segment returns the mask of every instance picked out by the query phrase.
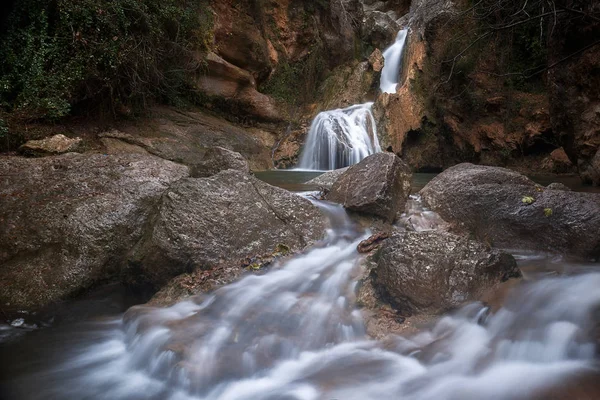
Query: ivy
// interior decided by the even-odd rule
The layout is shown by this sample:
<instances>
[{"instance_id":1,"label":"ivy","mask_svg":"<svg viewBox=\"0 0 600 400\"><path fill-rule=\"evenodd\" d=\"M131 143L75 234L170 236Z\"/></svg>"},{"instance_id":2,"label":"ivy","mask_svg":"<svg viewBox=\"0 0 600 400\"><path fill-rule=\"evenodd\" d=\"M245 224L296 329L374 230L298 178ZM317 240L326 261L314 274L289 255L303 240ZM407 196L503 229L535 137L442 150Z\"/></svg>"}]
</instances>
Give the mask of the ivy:
<instances>
[{"instance_id":1,"label":"ivy","mask_svg":"<svg viewBox=\"0 0 600 400\"><path fill-rule=\"evenodd\" d=\"M117 104L144 105L151 98L169 99L184 94L187 87L187 71L197 68L198 58L195 54L203 54L211 44L212 15L205 1L189 2L182 0L21 0L16 2L2 29L4 33L0 47L0 104L33 117L55 119L69 115L75 107L93 107L104 104L114 108Z\"/></svg>"}]
</instances>

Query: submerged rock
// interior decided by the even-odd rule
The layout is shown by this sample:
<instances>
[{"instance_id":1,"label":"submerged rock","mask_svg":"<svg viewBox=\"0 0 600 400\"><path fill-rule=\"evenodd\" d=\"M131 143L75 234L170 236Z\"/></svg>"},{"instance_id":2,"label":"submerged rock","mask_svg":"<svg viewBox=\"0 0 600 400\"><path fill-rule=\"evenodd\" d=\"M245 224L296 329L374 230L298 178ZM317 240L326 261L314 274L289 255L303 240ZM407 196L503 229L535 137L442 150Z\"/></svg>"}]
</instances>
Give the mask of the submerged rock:
<instances>
[{"instance_id":1,"label":"submerged rock","mask_svg":"<svg viewBox=\"0 0 600 400\"><path fill-rule=\"evenodd\" d=\"M596 194L546 189L520 174L504 168L473 165L466 163L448 169L433 179L420 193L426 204L434 211L440 214L443 219L459 228L475 235L482 240L496 247L520 249L531 249L567 253L592 259L600 256L600 196Z\"/></svg>"},{"instance_id":2,"label":"submerged rock","mask_svg":"<svg viewBox=\"0 0 600 400\"><path fill-rule=\"evenodd\" d=\"M23 310L41 307L79 292L98 282L118 275L128 252L140 239L158 201L171 183L188 176L187 167L149 155L133 154L126 155L76 154L72 153L60 156L31 159L16 157L4 157L0 163L0 197L2 204L0 208L0 303L5 308Z\"/></svg>"},{"instance_id":3,"label":"submerged rock","mask_svg":"<svg viewBox=\"0 0 600 400\"><path fill-rule=\"evenodd\" d=\"M82 138L69 138L61 134L59 134L54 136L39 140L29 140L18 149L23 154L27 156L40 157L50 155L56 155L65 153L78 151L81 146Z\"/></svg>"},{"instance_id":4,"label":"submerged rock","mask_svg":"<svg viewBox=\"0 0 600 400\"><path fill-rule=\"evenodd\" d=\"M380 295L391 303L402 315L409 316L416 313L440 313L459 306L466 301L479 299L486 292L499 283L513 277L519 277L520 273L515 260L510 254L497 250L490 249L481 243L451 233L438 231L426 232L396 232L384 242L380 250L373 257L377 267L372 271L374 284Z\"/></svg>"},{"instance_id":5,"label":"submerged rock","mask_svg":"<svg viewBox=\"0 0 600 400\"><path fill-rule=\"evenodd\" d=\"M130 260L131 269L130 276L137 277L139 273L158 287L177 275L198 269L209 270L221 264L240 264L244 258L274 253L278 247L285 246L292 251L296 251L321 238L327 225L326 219L316 207L306 199L282 189L271 186L247 174L232 170L227 170L209 178L183 179L172 186L162 198L152 230L136 248Z\"/></svg>"},{"instance_id":6,"label":"submerged rock","mask_svg":"<svg viewBox=\"0 0 600 400\"><path fill-rule=\"evenodd\" d=\"M352 166L337 179L327 196L327 200L339 203L349 210L372 215L382 218L387 221L392 222L395 218L397 213L403 209L411 190L411 171L400 158L391 153L378 153L365 158L359 163Z\"/></svg>"}]
</instances>

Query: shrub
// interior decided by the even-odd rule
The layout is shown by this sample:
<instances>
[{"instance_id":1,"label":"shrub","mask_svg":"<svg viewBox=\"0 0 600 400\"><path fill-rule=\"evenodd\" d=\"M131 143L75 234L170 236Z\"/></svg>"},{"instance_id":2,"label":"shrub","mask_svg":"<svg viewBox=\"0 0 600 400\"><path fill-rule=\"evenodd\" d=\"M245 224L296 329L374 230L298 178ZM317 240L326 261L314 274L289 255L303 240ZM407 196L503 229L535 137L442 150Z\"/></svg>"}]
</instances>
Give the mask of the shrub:
<instances>
[{"instance_id":1,"label":"shrub","mask_svg":"<svg viewBox=\"0 0 600 400\"><path fill-rule=\"evenodd\" d=\"M149 98L169 99L184 94L187 89L185 72L198 67L198 57L193 56L205 52L211 43L212 15L205 1L166 0L21 0L16 2L2 29L4 33L0 47L0 104L35 118L59 118L68 115L74 107L114 106L120 104L144 106Z\"/></svg>"}]
</instances>

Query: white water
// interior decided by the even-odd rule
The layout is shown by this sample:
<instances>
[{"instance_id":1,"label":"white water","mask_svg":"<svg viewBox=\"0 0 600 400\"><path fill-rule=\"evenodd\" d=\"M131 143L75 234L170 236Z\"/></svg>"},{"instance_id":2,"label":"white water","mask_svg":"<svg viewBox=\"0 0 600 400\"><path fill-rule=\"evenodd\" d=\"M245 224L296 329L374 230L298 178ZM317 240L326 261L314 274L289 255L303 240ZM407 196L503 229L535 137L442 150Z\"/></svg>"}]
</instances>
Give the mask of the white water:
<instances>
[{"instance_id":1,"label":"white water","mask_svg":"<svg viewBox=\"0 0 600 400\"><path fill-rule=\"evenodd\" d=\"M330 216L333 226L324 242L303 254L295 257L262 276L250 276L218 290L206 298L193 298L165 309L140 306L130 309L123 318L95 323L52 342L47 336L45 343L53 348L53 356L37 360L33 370L10 381L5 388L11 399L199 400L203 399L226 400L384 400L388 399L431 400L530 399L544 389L593 372L595 354L594 331L597 326L600 301L600 273L547 279L526 285L513 295L505 306L493 315L480 303L468 305L453 315L444 317L434 326L413 337L393 337L383 343L367 339L360 312L354 306L360 257L354 249L366 235L356 229L339 206L321 204ZM415 201L413 206L423 219L422 209Z\"/></svg>"},{"instance_id":2,"label":"white water","mask_svg":"<svg viewBox=\"0 0 600 400\"><path fill-rule=\"evenodd\" d=\"M403 51L406 41L408 30L400 30L397 36L395 43L387 49L383 53L385 63L381 74L380 83L380 88L383 93L396 93L397 86L399 82L400 69L401 67Z\"/></svg>"},{"instance_id":3,"label":"white water","mask_svg":"<svg viewBox=\"0 0 600 400\"><path fill-rule=\"evenodd\" d=\"M301 155L298 168L308 170L331 170L346 167L358 163L367 156L381 151L376 131L376 124L371 110L373 103L367 103L349 107L344 109L339 109L322 112L315 117L310 128L304 148Z\"/></svg>"}]
</instances>

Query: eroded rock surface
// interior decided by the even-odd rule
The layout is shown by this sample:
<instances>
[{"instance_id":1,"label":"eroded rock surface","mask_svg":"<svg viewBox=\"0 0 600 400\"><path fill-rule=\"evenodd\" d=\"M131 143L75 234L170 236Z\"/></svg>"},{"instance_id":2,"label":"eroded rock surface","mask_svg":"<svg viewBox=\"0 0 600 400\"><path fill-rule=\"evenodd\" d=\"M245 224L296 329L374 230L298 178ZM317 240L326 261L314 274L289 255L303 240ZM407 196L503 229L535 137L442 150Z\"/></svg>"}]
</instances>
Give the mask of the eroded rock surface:
<instances>
[{"instance_id":1,"label":"eroded rock surface","mask_svg":"<svg viewBox=\"0 0 600 400\"><path fill-rule=\"evenodd\" d=\"M72 153L60 156L31 159L5 156L0 163L0 303L6 309L26 310L41 307L77 293L104 279L118 275L129 251L141 237L160 198L169 185L189 175L187 167L149 155L133 154L112 155Z\"/></svg>"},{"instance_id":2,"label":"eroded rock surface","mask_svg":"<svg viewBox=\"0 0 600 400\"><path fill-rule=\"evenodd\" d=\"M531 249L567 253L593 259L600 257L600 198L597 194L548 189L536 184L525 176L504 168L473 165L466 163L448 169L433 179L420 193L426 204L434 211L440 214L443 219L459 228L476 235L480 239L497 247L521 249Z\"/></svg>"},{"instance_id":3,"label":"eroded rock surface","mask_svg":"<svg viewBox=\"0 0 600 400\"><path fill-rule=\"evenodd\" d=\"M403 210L411 188L411 173L409 169L400 158L391 153L377 153L366 158L359 163L352 166L338 178L327 196L327 200L342 204L346 209L379 217L392 223L398 212Z\"/></svg>"},{"instance_id":4,"label":"eroded rock surface","mask_svg":"<svg viewBox=\"0 0 600 400\"><path fill-rule=\"evenodd\" d=\"M340 176L347 171L349 167L344 167L346 168L342 168L326 172L323 174L305 183L308 185L314 185L326 188L326 189L330 189L335 183Z\"/></svg>"},{"instance_id":5,"label":"eroded rock surface","mask_svg":"<svg viewBox=\"0 0 600 400\"><path fill-rule=\"evenodd\" d=\"M403 315L409 316L416 313L440 313L459 306L467 301L479 299L483 294L494 286L510 278L521 276L513 257L507 253L489 248L483 244L451 233L439 231L417 232L397 232L384 241L381 248L372 258L378 266L373 270L374 276L373 281L381 296L387 300Z\"/></svg>"},{"instance_id":6,"label":"eroded rock surface","mask_svg":"<svg viewBox=\"0 0 600 400\"><path fill-rule=\"evenodd\" d=\"M238 264L246 257L273 253L281 245L296 251L321 238L327 224L326 219L311 202L297 195L264 183L249 175L237 171L227 170L209 178L180 180L163 195L153 229L134 251L130 261L132 275L137 277L140 273L157 287L176 275L198 269L207 270L223 263Z\"/></svg>"}]
</instances>

